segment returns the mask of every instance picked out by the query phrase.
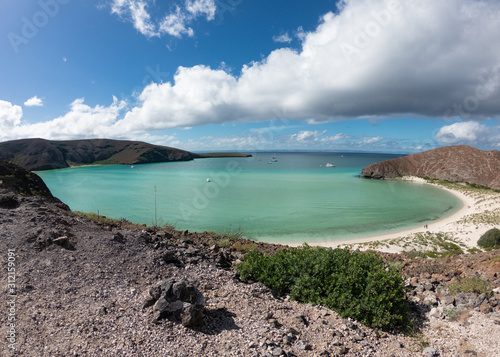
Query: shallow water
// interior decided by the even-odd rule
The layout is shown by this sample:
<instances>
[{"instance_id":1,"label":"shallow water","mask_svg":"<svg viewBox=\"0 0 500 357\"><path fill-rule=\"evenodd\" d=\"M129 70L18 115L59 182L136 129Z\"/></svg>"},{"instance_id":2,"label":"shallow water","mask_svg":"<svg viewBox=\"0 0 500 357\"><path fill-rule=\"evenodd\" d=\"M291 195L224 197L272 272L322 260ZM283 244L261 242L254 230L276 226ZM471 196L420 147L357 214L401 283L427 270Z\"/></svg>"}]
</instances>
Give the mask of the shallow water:
<instances>
[{"instance_id":1,"label":"shallow water","mask_svg":"<svg viewBox=\"0 0 500 357\"><path fill-rule=\"evenodd\" d=\"M277 162L272 162L273 153L259 153L251 158L232 158L200 159L188 162L177 162L129 166L95 166L38 172L51 191L74 210L93 212L115 218L125 218L136 223L155 224L173 223L177 229L195 231L232 231L240 229L249 237L262 241L295 243L328 241L368 236L420 226L450 215L461 207L461 202L455 196L431 186L405 182L365 180L357 177L363 167L371 163L396 157L395 155L336 153L276 153ZM324 167L330 162L336 167Z\"/></svg>"}]
</instances>

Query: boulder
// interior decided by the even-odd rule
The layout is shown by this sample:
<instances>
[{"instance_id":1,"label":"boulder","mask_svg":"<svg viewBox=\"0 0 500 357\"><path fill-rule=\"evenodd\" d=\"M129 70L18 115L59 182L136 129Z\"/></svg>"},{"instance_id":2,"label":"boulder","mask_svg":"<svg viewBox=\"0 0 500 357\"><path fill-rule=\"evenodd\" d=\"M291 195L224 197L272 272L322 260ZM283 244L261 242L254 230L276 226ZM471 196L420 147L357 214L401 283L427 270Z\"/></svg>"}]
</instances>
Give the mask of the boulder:
<instances>
[{"instance_id":1,"label":"boulder","mask_svg":"<svg viewBox=\"0 0 500 357\"><path fill-rule=\"evenodd\" d=\"M149 296L146 300L144 307L150 306L154 304L154 310L158 312L156 319L158 320L165 318L178 322L187 327L199 326L203 324L203 317L205 300L202 294L197 288L195 283L183 279L179 280L173 278L162 282L157 286L151 288L149 292Z\"/></svg>"}]
</instances>

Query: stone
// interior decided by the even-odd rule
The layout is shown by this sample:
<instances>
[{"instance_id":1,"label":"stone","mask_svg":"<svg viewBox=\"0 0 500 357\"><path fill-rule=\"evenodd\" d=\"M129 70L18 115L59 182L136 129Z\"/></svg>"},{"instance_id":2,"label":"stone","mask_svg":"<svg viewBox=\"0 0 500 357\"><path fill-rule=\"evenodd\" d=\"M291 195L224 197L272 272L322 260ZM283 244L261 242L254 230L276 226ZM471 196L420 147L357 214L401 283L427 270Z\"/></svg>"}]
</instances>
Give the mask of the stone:
<instances>
[{"instance_id":1,"label":"stone","mask_svg":"<svg viewBox=\"0 0 500 357\"><path fill-rule=\"evenodd\" d=\"M283 355L283 350L279 347L275 347L277 348L274 348L272 352L272 356L279 356Z\"/></svg>"},{"instance_id":2,"label":"stone","mask_svg":"<svg viewBox=\"0 0 500 357\"><path fill-rule=\"evenodd\" d=\"M477 296L473 293L460 293L456 295L455 296L455 303L457 307L460 305L464 305L468 308L474 308L476 304L477 298Z\"/></svg>"},{"instance_id":3,"label":"stone","mask_svg":"<svg viewBox=\"0 0 500 357\"><path fill-rule=\"evenodd\" d=\"M402 343L396 340L391 340L391 344L396 347L398 348L402 348L404 346L401 344Z\"/></svg>"},{"instance_id":4,"label":"stone","mask_svg":"<svg viewBox=\"0 0 500 357\"><path fill-rule=\"evenodd\" d=\"M300 325L298 326L303 325L308 326L309 324L309 323L303 315L299 315L301 316L297 316L293 319Z\"/></svg>"},{"instance_id":5,"label":"stone","mask_svg":"<svg viewBox=\"0 0 500 357\"><path fill-rule=\"evenodd\" d=\"M436 307L432 308L429 314L429 316L440 319L441 317L442 319L443 315L441 311L437 308Z\"/></svg>"},{"instance_id":6,"label":"stone","mask_svg":"<svg viewBox=\"0 0 500 357\"><path fill-rule=\"evenodd\" d=\"M124 242L126 241L123 235L119 232L115 233L112 240L116 242L122 243L126 243Z\"/></svg>"},{"instance_id":7,"label":"stone","mask_svg":"<svg viewBox=\"0 0 500 357\"><path fill-rule=\"evenodd\" d=\"M202 293L198 290L194 284L185 280L178 280L171 279L166 281L162 281L159 286L153 287L150 291L151 299L154 299L158 294L158 288L162 292L154 305L154 310L158 312L157 319L168 318L173 320L180 321L182 325L186 327L199 326L203 324L204 309L205 301Z\"/></svg>"},{"instance_id":8,"label":"stone","mask_svg":"<svg viewBox=\"0 0 500 357\"><path fill-rule=\"evenodd\" d=\"M437 356L437 350L434 348L430 347L426 347L423 351L423 354L427 357L433 357Z\"/></svg>"},{"instance_id":9,"label":"stone","mask_svg":"<svg viewBox=\"0 0 500 357\"><path fill-rule=\"evenodd\" d=\"M312 348L308 341L304 340L298 340L296 344L296 348L300 350L311 350Z\"/></svg>"},{"instance_id":10,"label":"stone","mask_svg":"<svg viewBox=\"0 0 500 357\"><path fill-rule=\"evenodd\" d=\"M62 236L53 240L53 243L58 245L62 247L67 249L71 249L72 247L71 242L70 244L69 237L67 236Z\"/></svg>"},{"instance_id":11,"label":"stone","mask_svg":"<svg viewBox=\"0 0 500 357\"><path fill-rule=\"evenodd\" d=\"M5 189L1 189L0 192L0 207L9 208L13 208L17 207L19 202L18 202L16 194L10 191Z\"/></svg>"},{"instance_id":12,"label":"stone","mask_svg":"<svg viewBox=\"0 0 500 357\"><path fill-rule=\"evenodd\" d=\"M167 264L172 264L176 266L182 266L183 264L177 257L174 253L170 252L165 252L162 257L163 261Z\"/></svg>"}]
</instances>

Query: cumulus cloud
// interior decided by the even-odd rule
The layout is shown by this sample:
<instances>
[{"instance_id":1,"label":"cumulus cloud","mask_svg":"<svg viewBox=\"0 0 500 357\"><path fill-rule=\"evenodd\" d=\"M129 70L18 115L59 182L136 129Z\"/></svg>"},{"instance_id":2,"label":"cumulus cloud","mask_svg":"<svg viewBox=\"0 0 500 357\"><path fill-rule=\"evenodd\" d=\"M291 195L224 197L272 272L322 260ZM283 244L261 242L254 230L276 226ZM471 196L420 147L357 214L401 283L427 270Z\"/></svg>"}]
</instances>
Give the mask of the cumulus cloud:
<instances>
[{"instance_id":1,"label":"cumulus cloud","mask_svg":"<svg viewBox=\"0 0 500 357\"><path fill-rule=\"evenodd\" d=\"M22 108L5 101L0 101L0 139L5 140L38 137L52 139L70 139L104 137L126 137L131 133L120 132L114 125L119 116L121 111L126 107L126 103L114 97L111 106L103 106L99 105L92 107L84 103L84 98L77 99L71 103L69 112L64 115L50 121L31 124L21 124L22 112Z\"/></svg>"},{"instance_id":2,"label":"cumulus cloud","mask_svg":"<svg viewBox=\"0 0 500 357\"><path fill-rule=\"evenodd\" d=\"M137 106L128 113L121 124L131 128L143 126L152 129L202 125L230 121L260 121L270 118L277 109L286 112L287 118L304 120L313 123L354 118L382 118L408 116L419 118L449 116L449 109L471 101L471 96L476 96L473 109L468 112L472 119L499 115L500 111L500 93L490 82L500 74L500 46L491 46L500 35L500 22L491 13L500 11L500 3L491 1L445 0L440 1L426 0L405 2L374 0L346 0L337 14L331 13L325 14L315 31L304 34L301 51L283 48L271 52L264 60L244 65L239 75L233 75L201 65L189 68L180 67L172 83L152 84L144 89Z\"/></svg>"},{"instance_id":3,"label":"cumulus cloud","mask_svg":"<svg viewBox=\"0 0 500 357\"><path fill-rule=\"evenodd\" d=\"M500 13L500 2L489 0L424 0L414 1L392 0L344 0L336 13L325 13L315 31L301 32L302 44L301 49L282 48L275 50L262 60L246 65L236 74L202 65L178 68L171 82L151 83L139 94L138 99L124 114L126 104L115 100L111 106L88 107L78 100L74 102L69 113L48 123L36 124L48 134L57 135L55 123L61 124L63 135L87 134L120 133L138 134L163 129L192 127L215 123L261 121L279 118L317 123L329 121L368 118L375 120L400 117L429 118L456 116L469 120L500 116L500 92L497 85L500 74L500 46L494 46L500 35L500 22L495 14ZM154 20L147 12L152 3L145 0L113 0L113 10L117 15L134 19L134 26L144 34L168 33L173 36L193 35L188 23L197 15L210 20L215 12L214 2L206 0L188 0L172 12L172 21L161 30L159 25L166 17ZM443 128L439 140L455 140ZM76 117L89 118L92 125L84 125L85 120L78 121ZM66 126L66 122L76 122L75 129ZM373 138L378 144L383 145L384 140Z\"/></svg>"},{"instance_id":4,"label":"cumulus cloud","mask_svg":"<svg viewBox=\"0 0 500 357\"><path fill-rule=\"evenodd\" d=\"M0 99L0 139L4 140L8 138L9 133L17 126L21 123L21 119L23 114L21 106L13 105L9 102Z\"/></svg>"},{"instance_id":5,"label":"cumulus cloud","mask_svg":"<svg viewBox=\"0 0 500 357\"><path fill-rule=\"evenodd\" d=\"M466 122L460 122L442 127L435 135L435 139L438 143L442 143L454 145L461 144L461 145L488 146L500 146L500 126L492 127L473 121L468 121Z\"/></svg>"},{"instance_id":6,"label":"cumulus cloud","mask_svg":"<svg viewBox=\"0 0 500 357\"><path fill-rule=\"evenodd\" d=\"M179 5L174 6L174 10L166 14L161 18L153 19L148 8L149 3L145 0L112 0L111 9L111 13L119 16L133 23L134 27L142 34L149 38L154 37L159 37L165 34L179 38L185 35L192 37L195 31L188 25L198 17L205 17L208 22L215 18L216 6L214 0L186 0L182 7Z\"/></svg>"},{"instance_id":7,"label":"cumulus cloud","mask_svg":"<svg viewBox=\"0 0 500 357\"><path fill-rule=\"evenodd\" d=\"M30 107L33 106L43 106L43 102L42 99L41 99L36 96L29 98L28 100L24 102L24 106Z\"/></svg>"}]
</instances>

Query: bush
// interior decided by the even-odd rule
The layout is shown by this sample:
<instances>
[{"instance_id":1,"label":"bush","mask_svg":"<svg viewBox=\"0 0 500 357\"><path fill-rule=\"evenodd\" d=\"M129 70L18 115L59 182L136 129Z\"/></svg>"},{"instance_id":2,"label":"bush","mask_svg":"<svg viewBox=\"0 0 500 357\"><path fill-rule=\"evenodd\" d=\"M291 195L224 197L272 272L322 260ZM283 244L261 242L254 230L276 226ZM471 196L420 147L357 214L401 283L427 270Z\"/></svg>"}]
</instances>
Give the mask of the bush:
<instances>
[{"instance_id":1,"label":"bush","mask_svg":"<svg viewBox=\"0 0 500 357\"><path fill-rule=\"evenodd\" d=\"M479 295L484 293L490 295L492 287L489 282L476 277L466 278L462 280L449 284L448 288L451 294L454 295L458 293L473 293Z\"/></svg>"},{"instance_id":2,"label":"bush","mask_svg":"<svg viewBox=\"0 0 500 357\"><path fill-rule=\"evenodd\" d=\"M480 237L477 244L484 249L489 248L495 249L500 248L500 230L496 228L494 228L489 230Z\"/></svg>"},{"instance_id":3,"label":"bush","mask_svg":"<svg viewBox=\"0 0 500 357\"><path fill-rule=\"evenodd\" d=\"M311 247L304 245L303 247L280 250L273 256L265 255L257 251L253 251L245 255L244 261L236 266L242 280L247 281L255 280L261 282L270 288L280 297L289 293L291 298L303 303L321 304L335 311L344 318L349 317L374 328L381 328L386 330L408 326L409 318L409 309L405 296L403 279L399 270L395 267L386 266L381 258L372 252L362 252L356 251L352 253L347 249L335 249L319 247Z\"/></svg>"}]
</instances>

